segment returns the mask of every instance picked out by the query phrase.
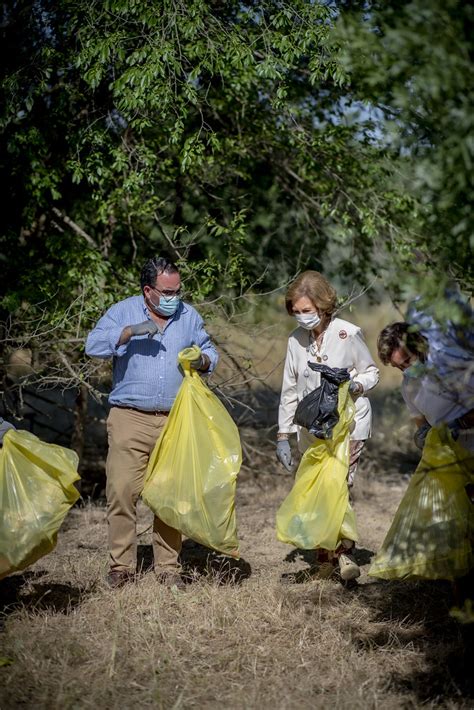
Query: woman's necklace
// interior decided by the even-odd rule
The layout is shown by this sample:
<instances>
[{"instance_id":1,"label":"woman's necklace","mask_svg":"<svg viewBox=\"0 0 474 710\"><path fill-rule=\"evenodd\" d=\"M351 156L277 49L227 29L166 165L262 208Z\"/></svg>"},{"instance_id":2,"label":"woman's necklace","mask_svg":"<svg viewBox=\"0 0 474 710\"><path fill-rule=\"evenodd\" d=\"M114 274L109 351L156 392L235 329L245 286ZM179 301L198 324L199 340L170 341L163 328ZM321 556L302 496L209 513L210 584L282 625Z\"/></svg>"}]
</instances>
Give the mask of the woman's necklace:
<instances>
[{"instance_id":1,"label":"woman's necklace","mask_svg":"<svg viewBox=\"0 0 474 710\"><path fill-rule=\"evenodd\" d=\"M312 331L308 331L308 345L306 348L307 353L315 358L318 363L325 361L328 359L327 355L320 354L323 343L327 327L317 336L315 338ZM309 393L308 385L310 372L307 366L303 371L305 386L303 392L303 396Z\"/></svg>"},{"instance_id":2,"label":"woman's necklace","mask_svg":"<svg viewBox=\"0 0 474 710\"><path fill-rule=\"evenodd\" d=\"M321 349L323 344L324 338L326 331L326 327L318 336L314 337L312 331L309 331L309 351L312 356L315 357L318 363L322 362L323 360L327 360L327 356L321 355Z\"/></svg>"}]
</instances>

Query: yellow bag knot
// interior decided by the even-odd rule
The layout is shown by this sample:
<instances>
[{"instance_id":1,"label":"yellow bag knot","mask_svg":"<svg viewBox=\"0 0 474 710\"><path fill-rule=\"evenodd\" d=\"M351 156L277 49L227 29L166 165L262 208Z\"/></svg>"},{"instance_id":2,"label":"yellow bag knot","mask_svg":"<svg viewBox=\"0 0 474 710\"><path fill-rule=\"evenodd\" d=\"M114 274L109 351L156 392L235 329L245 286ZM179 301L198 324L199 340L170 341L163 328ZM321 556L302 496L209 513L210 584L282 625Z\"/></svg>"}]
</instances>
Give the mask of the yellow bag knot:
<instances>
[{"instance_id":1,"label":"yellow bag knot","mask_svg":"<svg viewBox=\"0 0 474 710\"><path fill-rule=\"evenodd\" d=\"M194 345L184 349L179 352L178 357L178 361L182 367L186 376L191 374L191 362L195 361L199 359L201 355L201 349L198 345Z\"/></svg>"}]
</instances>

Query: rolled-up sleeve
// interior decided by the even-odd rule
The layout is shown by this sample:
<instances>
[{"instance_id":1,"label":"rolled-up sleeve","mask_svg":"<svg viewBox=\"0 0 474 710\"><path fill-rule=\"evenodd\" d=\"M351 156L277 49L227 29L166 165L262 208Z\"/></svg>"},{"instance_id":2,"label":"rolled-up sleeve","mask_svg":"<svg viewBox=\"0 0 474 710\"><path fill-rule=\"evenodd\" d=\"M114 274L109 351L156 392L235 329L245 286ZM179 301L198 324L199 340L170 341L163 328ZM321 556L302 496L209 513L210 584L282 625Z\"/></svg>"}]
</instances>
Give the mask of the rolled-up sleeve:
<instances>
[{"instance_id":1,"label":"rolled-up sleeve","mask_svg":"<svg viewBox=\"0 0 474 710\"><path fill-rule=\"evenodd\" d=\"M278 421L279 425L278 430L283 433L295 433L297 430L297 426L293 424L293 419L298 402L297 383L297 378L293 352L291 346L291 341L289 341L288 346L284 369L281 395L279 409Z\"/></svg>"},{"instance_id":2,"label":"rolled-up sleeve","mask_svg":"<svg viewBox=\"0 0 474 710\"><path fill-rule=\"evenodd\" d=\"M114 306L100 318L95 327L88 335L85 348L86 354L93 357L106 358L123 355L127 350L128 344L118 346L119 341L124 327L124 325L119 323L114 315Z\"/></svg>"},{"instance_id":3,"label":"rolled-up sleeve","mask_svg":"<svg viewBox=\"0 0 474 710\"><path fill-rule=\"evenodd\" d=\"M196 329L193 340L193 343L199 346L203 354L207 355L210 361L209 369L203 374L210 374L216 367L219 357L217 351L211 341L210 337L205 329L203 320L197 315Z\"/></svg>"},{"instance_id":4,"label":"rolled-up sleeve","mask_svg":"<svg viewBox=\"0 0 474 710\"><path fill-rule=\"evenodd\" d=\"M379 378L379 370L375 363L365 342L361 331L359 330L351 336L352 355L354 370L351 374L354 381L362 384L364 394L377 385Z\"/></svg>"}]
</instances>

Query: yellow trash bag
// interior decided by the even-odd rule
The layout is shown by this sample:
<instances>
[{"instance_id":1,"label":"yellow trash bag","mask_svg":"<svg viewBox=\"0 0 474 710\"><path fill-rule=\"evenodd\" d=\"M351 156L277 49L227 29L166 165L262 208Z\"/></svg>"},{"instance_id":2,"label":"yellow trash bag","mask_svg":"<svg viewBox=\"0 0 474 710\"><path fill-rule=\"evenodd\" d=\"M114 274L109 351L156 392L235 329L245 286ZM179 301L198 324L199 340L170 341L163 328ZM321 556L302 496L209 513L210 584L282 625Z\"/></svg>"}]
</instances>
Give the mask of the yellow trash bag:
<instances>
[{"instance_id":1,"label":"yellow trash bag","mask_svg":"<svg viewBox=\"0 0 474 710\"><path fill-rule=\"evenodd\" d=\"M144 501L161 520L190 538L204 545L234 557L239 557L234 501L237 477L242 460L240 440L237 427L223 405L202 380L198 373L190 368L190 361L199 357L200 349L196 346L180 351L178 358L185 375L167 421L150 459L142 495Z\"/></svg>"},{"instance_id":2,"label":"yellow trash bag","mask_svg":"<svg viewBox=\"0 0 474 710\"><path fill-rule=\"evenodd\" d=\"M80 478L77 472L78 456L71 450L57 445L45 443L27 431L8 430L5 435L0 453L0 579L15 571L23 569L54 549L58 531L69 509L79 497L79 493L73 484Z\"/></svg>"},{"instance_id":3,"label":"yellow trash bag","mask_svg":"<svg viewBox=\"0 0 474 710\"><path fill-rule=\"evenodd\" d=\"M355 408L349 393L349 381L339 385L338 406L339 420L333 431L333 437L329 440L318 439L305 451L297 471L293 488L278 510L276 519L277 535L278 539L302 549L322 548L331 551L336 549L340 540L344 538L357 541L358 537L354 512L349 502L347 479L349 464L349 435L350 425L354 417Z\"/></svg>"},{"instance_id":4,"label":"yellow trash bag","mask_svg":"<svg viewBox=\"0 0 474 710\"><path fill-rule=\"evenodd\" d=\"M474 454L467 451L453 440L446 426L431 428L427 436L420 462L411 479L380 550L369 569L368 575L385 579L402 579L415 578L452 580L464 575L473 567L474 561L472 546L474 538L474 507L466 493L465 486L474 481Z\"/></svg>"}]
</instances>

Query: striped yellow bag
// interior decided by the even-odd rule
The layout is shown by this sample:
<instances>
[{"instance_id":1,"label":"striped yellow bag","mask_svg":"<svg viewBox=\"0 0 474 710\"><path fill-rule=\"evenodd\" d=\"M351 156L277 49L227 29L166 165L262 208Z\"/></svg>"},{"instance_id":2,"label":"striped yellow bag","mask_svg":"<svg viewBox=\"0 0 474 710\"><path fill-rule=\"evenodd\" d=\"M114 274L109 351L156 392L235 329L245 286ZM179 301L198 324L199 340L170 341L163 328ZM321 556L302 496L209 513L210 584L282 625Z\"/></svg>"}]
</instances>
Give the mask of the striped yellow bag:
<instances>
[{"instance_id":1,"label":"striped yellow bag","mask_svg":"<svg viewBox=\"0 0 474 710\"><path fill-rule=\"evenodd\" d=\"M420 462L410 482L383 543L369 570L369 575L386 579L404 579L415 578L452 580L466 574L473 567L474 559L472 546L474 541L474 507L467 494L465 486L474 482L474 455L453 440L447 426L432 427L428 433Z\"/></svg>"}]
</instances>

